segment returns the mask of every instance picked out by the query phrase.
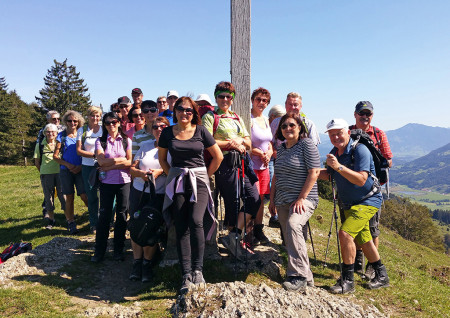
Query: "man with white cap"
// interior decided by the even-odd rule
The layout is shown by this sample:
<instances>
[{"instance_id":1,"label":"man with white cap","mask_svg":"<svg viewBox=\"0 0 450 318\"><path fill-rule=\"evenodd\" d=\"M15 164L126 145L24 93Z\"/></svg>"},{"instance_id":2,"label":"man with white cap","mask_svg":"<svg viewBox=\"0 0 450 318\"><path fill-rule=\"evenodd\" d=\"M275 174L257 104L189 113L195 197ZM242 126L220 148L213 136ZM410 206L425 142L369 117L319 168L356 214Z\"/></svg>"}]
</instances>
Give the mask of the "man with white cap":
<instances>
[{"instance_id":1,"label":"man with white cap","mask_svg":"<svg viewBox=\"0 0 450 318\"><path fill-rule=\"evenodd\" d=\"M375 174L375 166L370 152L367 147L361 144L352 145L353 141L350 136L349 124L344 119L333 119L327 125L327 132L334 147L327 156L327 169L321 169L320 179L327 180L331 177L335 180L338 191L339 198L342 203L346 219L342 224L339 233L339 238L343 263L341 276L335 285L330 288L331 293L350 293L354 291L354 267L356 252L355 241L361 246L369 262L375 271L375 276L368 284L370 289L376 289L390 286L386 268L382 263L377 250L373 242L369 227L369 220L380 208L382 200L378 182L371 177Z\"/></svg>"}]
</instances>

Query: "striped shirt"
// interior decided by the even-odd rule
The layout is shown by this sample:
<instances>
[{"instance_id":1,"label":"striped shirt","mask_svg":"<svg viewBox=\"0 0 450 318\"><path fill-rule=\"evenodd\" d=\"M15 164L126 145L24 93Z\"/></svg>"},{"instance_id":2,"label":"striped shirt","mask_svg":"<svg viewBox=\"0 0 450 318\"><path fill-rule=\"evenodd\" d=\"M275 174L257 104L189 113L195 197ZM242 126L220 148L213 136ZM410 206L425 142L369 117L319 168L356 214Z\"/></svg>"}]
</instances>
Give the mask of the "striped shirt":
<instances>
[{"instance_id":1,"label":"striped shirt","mask_svg":"<svg viewBox=\"0 0 450 318\"><path fill-rule=\"evenodd\" d=\"M290 204L297 199L307 178L309 169L320 168L320 159L318 150L313 141L309 138L304 138L290 148L286 148L286 144L284 143L278 148L277 157L274 164L274 169L276 177L276 184L275 205L281 205ZM318 201L318 195L317 182L308 194L307 199L317 205Z\"/></svg>"},{"instance_id":2,"label":"striped shirt","mask_svg":"<svg viewBox=\"0 0 450 318\"><path fill-rule=\"evenodd\" d=\"M144 143L151 141L152 143L155 139L155 137L151 134L149 134L146 130L147 125L145 125L144 128L134 133L132 139L132 155L134 156Z\"/></svg>"}]
</instances>

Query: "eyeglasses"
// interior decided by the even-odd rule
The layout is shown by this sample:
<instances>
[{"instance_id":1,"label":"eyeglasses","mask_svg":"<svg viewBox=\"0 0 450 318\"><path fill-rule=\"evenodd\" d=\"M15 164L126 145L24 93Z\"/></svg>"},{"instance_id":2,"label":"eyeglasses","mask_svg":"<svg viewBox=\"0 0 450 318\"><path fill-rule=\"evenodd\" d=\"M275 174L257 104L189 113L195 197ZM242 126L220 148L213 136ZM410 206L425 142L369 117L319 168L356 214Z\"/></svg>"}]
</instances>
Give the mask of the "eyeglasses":
<instances>
[{"instance_id":1,"label":"eyeglasses","mask_svg":"<svg viewBox=\"0 0 450 318\"><path fill-rule=\"evenodd\" d=\"M67 123L78 123L78 120L66 120Z\"/></svg>"},{"instance_id":2,"label":"eyeglasses","mask_svg":"<svg viewBox=\"0 0 450 318\"><path fill-rule=\"evenodd\" d=\"M152 129L157 130L160 128L163 129L167 127L167 125L163 124L161 125L152 125Z\"/></svg>"},{"instance_id":3,"label":"eyeglasses","mask_svg":"<svg viewBox=\"0 0 450 318\"><path fill-rule=\"evenodd\" d=\"M166 99L178 99L178 97L174 96L170 96Z\"/></svg>"},{"instance_id":4,"label":"eyeglasses","mask_svg":"<svg viewBox=\"0 0 450 318\"><path fill-rule=\"evenodd\" d=\"M266 104L268 103L268 98L262 98L258 97L254 99L258 102L262 102Z\"/></svg>"},{"instance_id":5,"label":"eyeglasses","mask_svg":"<svg viewBox=\"0 0 450 318\"><path fill-rule=\"evenodd\" d=\"M233 99L232 95L224 95L220 94L216 97L219 99L227 99L231 100Z\"/></svg>"},{"instance_id":6,"label":"eyeglasses","mask_svg":"<svg viewBox=\"0 0 450 318\"><path fill-rule=\"evenodd\" d=\"M60 118L51 118L51 121L60 121Z\"/></svg>"},{"instance_id":7,"label":"eyeglasses","mask_svg":"<svg viewBox=\"0 0 450 318\"><path fill-rule=\"evenodd\" d=\"M361 111L357 114L362 117L362 116L366 116L368 117L372 116L373 113L369 111Z\"/></svg>"},{"instance_id":8,"label":"eyeglasses","mask_svg":"<svg viewBox=\"0 0 450 318\"><path fill-rule=\"evenodd\" d=\"M105 126L115 125L119 122L117 120L114 120L110 121L104 121Z\"/></svg>"},{"instance_id":9,"label":"eyeglasses","mask_svg":"<svg viewBox=\"0 0 450 318\"><path fill-rule=\"evenodd\" d=\"M180 112L185 112L187 114L192 114L194 110L192 109L194 108L183 108L183 107L179 105L175 107L176 110Z\"/></svg>"},{"instance_id":10,"label":"eyeglasses","mask_svg":"<svg viewBox=\"0 0 450 318\"><path fill-rule=\"evenodd\" d=\"M118 110L117 110L112 111L116 113L120 113L120 112L119 108Z\"/></svg>"},{"instance_id":11,"label":"eyeglasses","mask_svg":"<svg viewBox=\"0 0 450 318\"><path fill-rule=\"evenodd\" d=\"M57 131L46 131L47 134L50 134L57 133Z\"/></svg>"},{"instance_id":12,"label":"eyeglasses","mask_svg":"<svg viewBox=\"0 0 450 318\"><path fill-rule=\"evenodd\" d=\"M123 104L119 106L120 109L124 109L129 107L128 106L127 104Z\"/></svg>"},{"instance_id":13,"label":"eyeglasses","mask_svg":"<svg viewBox=\"0 0 450 318\"><path fill-rule=\"evenodd\" d=\"M164 104L168 102L165 100L163 101L157 101L158 104Z\"/></svg>"},{"instance_id":14,"label":"eyeglasses","mask_svg":"<svg viewBox=\"0 0 450 318\"><path fill-rule=\"evenodd\" d=\"M297 125L293 123L288 123L290 124L283 124L281 125L281 129L284 130L288 128L288 127L293 128L297 127Z\"/></svg>"},{"instance_id":15,"label":"eyeglasses","mask_svg":"<svg viewBox=\"0 0 450 318\"><path fill-rule=\"evenodd\" d=\"M140 117L143 118L144 117L142 113L138 113L140 114L132 114L132 118L136 118Z\"/></svg>"},{"instance_id":16,"label":"eyeglasses","mask_svg":"<svg viewBox=\"0 0 450 318\"><path fill-rule=\"evenodd\" d=\"M144 108L140 110L145 114L150 113L148 112L154 113L158 111L158 109L156 108Z\"/></svg>"}]
</instances>

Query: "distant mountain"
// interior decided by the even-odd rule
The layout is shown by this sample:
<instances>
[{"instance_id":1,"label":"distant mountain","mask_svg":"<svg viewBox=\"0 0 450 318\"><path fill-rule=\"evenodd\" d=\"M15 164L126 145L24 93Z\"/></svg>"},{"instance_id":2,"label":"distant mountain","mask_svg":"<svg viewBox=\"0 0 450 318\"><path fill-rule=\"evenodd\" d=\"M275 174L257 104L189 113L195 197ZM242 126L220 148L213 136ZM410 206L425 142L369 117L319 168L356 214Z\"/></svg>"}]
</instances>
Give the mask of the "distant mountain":
<instances>
[{"instance_id":1,"label":"distant mountain","mask_svg":"<svg viewBox=\"0 0 450 318\"><path fill-rule=\"evenodd\" d=\"M424 156L402 165L396 166L390 171L390 180L395 183L406 185L411 188L418 189L431 189L434 191L441 193L450 193L450 142L444 146L435 150Z\"/></svg>"},{"instance_id":2,"label":"distant mountain","mask_svg":"<svg viewBox=\"0 0 450 318\"><path fill-rule=\"evenodd\" d=\"M400 128L393 130L385 131L394 156L394 166L402 164L426 155L431 151L443 146L450 142L450 128L434 127L414 123L410 123ZM320 134L322 145L321 143L318 147L322 160L332 148L332 146L327 134ZM383 128L377 125L381 130Z\"/></svg>"}]
</instances>

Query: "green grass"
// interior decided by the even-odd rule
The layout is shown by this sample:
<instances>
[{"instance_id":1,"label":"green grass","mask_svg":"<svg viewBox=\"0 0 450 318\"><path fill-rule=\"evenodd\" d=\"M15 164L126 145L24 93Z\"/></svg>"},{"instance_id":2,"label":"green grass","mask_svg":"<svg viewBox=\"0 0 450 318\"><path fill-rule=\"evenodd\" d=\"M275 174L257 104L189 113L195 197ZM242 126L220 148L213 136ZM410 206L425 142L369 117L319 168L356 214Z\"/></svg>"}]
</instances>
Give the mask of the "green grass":
<instances>
[{"instance_id":1,"label":"green grass","mask_svg":"<svg viewBox=\"0 0 450 318\"><path fill-rule=\"evenodd\" d=\"M396 185L391 187L390 191L394 194L403 197L408 197L414 202L424 205L431 210L439 209L442 210L450 210L450 202L446 202L443 200L450 200L450 194L443 194L431 191L423 190L419 190L410 188L404 185ZM434 201L436 202L429 202Z\"/></svg>"},{"instance_id":2,"label":"green grass","mask_svg":"<svg viewBox=\"0 0 450 318\"><path fill-rule=\"evenodd\" d=\"M450 289L449 275L450 269L449 256L435 252L428 248L405 240L392 231L382 228L380 239L380 255L387 268L392 287L379 290L368 290L366 282L356 276L356 298L364 304L372 304L393 317L450 317L449 301ZM79 247L73 262L63 268L59 272L64 272L72 279L66 279L57 273L48 274L41 277L23 277L15 283L21 288L0 288L0 311L9 317L74 317L83 313L84 307L74 301L72 297L78 288L84 288L93 282L99 270L105 267L92 264L88 261L92 248L92 242ZM10 242L25 241L32 242L34 247L49 241L56 235L66 236L63 212L57 209L58 230L50 232L42 228L41 202L43 197L37 172L35 168L0 166L0 249L5 248ZM316 263L310 248L310 257L316 286L325 288L334 284L339 274L336 240L334 226L330 242L326 268L323 264L333 208L332 201L320 200L319 206L310 220L317 259ZM179 281L179 266L157 268L155 283L150 286L143 286L132 299L119 301L121 305L132 306L136 300L140 302L143 309L143 317L170 317L169 309L176 297ZM206 260L204 271L205 280L211 283L234 280L233 268L225 267L221 261ZM256 285L263 281L271 287L280 287L283 277L270 277L256 270L249 273L240 272L237 278ZM85 235L88 231L86 209L77 197L76 202L76 212L79 216L77 220ZM285 262L288 256L281 250L282 256Z\"/></svg>"}]
</instances>

